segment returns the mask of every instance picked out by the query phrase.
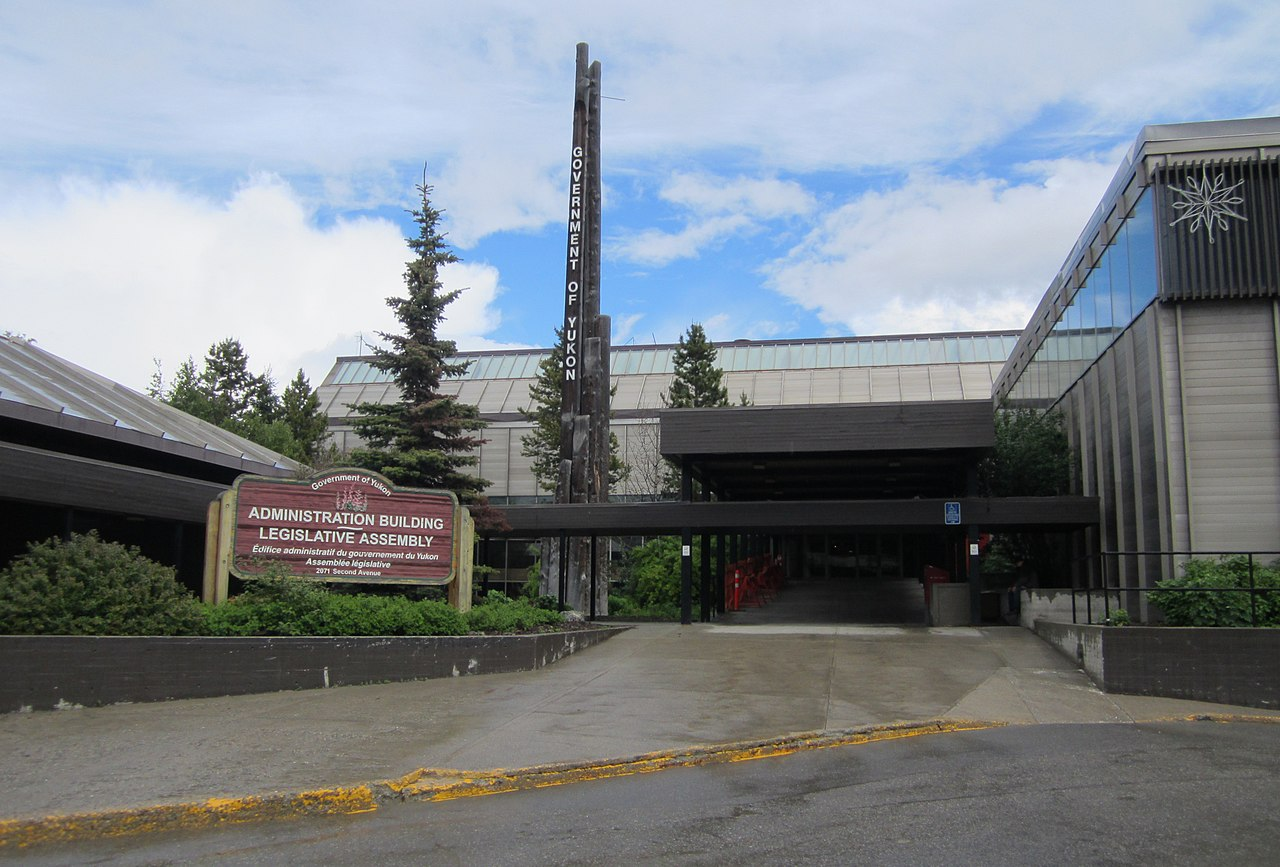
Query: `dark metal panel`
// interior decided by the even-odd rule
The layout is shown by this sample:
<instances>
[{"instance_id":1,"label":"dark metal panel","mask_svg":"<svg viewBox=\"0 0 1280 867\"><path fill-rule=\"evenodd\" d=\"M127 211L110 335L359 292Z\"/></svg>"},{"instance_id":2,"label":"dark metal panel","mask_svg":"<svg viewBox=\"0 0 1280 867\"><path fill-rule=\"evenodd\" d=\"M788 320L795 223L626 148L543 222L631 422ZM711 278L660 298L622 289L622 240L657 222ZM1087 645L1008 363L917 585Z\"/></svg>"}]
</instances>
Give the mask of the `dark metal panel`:
<instances>
[{"instance_id":1,"label":"dark metal panel","mask_svg":"<svg viewBox=\"0 0 1280 867\"><path fill-rule=\"evenodd\" d=\"M119 514L202 523L206 520L207 506L229 486L0 442L0 498Z\"/></svg>"},{"instance_id":2,"label":"dark metal panel","mask_svg":"<svg viewBox=\"0 0 1280 867\"><path fill-rule=\"evenodd\" d=\"M735 407L719 409L667 410L660 413L660 451L666 457L729 454L781 454L938 449L979 449L994 446L994 416L991 402L986 400L782 407Z\"/></svg>"},{"instance_id":3,"label":"dark metal panel","mask_svg":"<svg viewBox=\"0 0 1280 867\"><path fill-rule=\"evenodd\" d=\"M701 502L623 503L508 506L503 511L512 530L506 536L550 536L563 531L571 535L611 535L674 534L685 528L703 531L763 531L792 532L863 528L933 530L944 531L945 499L914 500L859 500L792 502ZM1092 497L1067 496L1040 498L959 498L964 522L987 528L1045 527L1064 528L1096 525L1099 518L1099 500Z\"/></svg>"},{"instance_id":4,"label":"dark metal panel","mask_svg":"<svg viewBox=\"0 0 1280 867\"><path fill-rule=\"evenodd\" d=\"M1185 162L1160 168L1155 177L1157 228L1160 237L1161 301L1221 298L1254 298L1280 296L1280 157L1262 160L1236 158Z\"/></svg>"}]
</instances>

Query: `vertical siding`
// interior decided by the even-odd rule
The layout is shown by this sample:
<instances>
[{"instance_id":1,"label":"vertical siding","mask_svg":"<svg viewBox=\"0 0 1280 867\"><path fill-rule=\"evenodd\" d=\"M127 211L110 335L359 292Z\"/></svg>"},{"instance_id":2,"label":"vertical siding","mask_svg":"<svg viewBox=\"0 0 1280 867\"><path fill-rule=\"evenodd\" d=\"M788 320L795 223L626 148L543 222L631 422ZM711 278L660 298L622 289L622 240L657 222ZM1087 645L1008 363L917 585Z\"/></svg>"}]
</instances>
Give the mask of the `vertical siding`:
<instances>
[{"instance_id":1,"label":"vertical siding","mask_svg":"<svg viewBox=\"0 0 1280 867\"><path fill-rule=\"evenodd\" d=\"M1159 325L1162 378L1163 398L1167 407L1164 414L1168 488L1168 506L1170 513L1170 548L1174 550L1191 550L1196 545L1191 531L1190 479L1184 432L1183 387L1181 372L1181 310L1176 306L1156 305Z\"/></svg>"},{"instance_id":2,"label":"vertical siding","mask_svg":"<svg viewBox=\"0 0 1280 867\"><path fill-rule=\"evenodd\" d=\"M1107 550L1168 550L1174 546L1168 522L1169 508L1165 500L1167 488L1157 469L1164 466L1167 451L1163 420L1165 409L1160 376L1158 305L1153 305L1095 362L1058 405L1067 419L1068 437L1079 459L1077 485L1082 494L1100 497L1102 517L1097 536L1090 535L1085 544ZM1156 576L1161 564L1157 558L1125 558L1107 562L1107 577L1123 586L1135 586ZM1094 571L1092 562L1083 570L1086 576ZM1128 605L1141 605L1141 600L1126 600Z\"/></svg>"},{"instance_id":3,"label":"vertical siding","mask_svg":"<svg viewBox=\"0 0 1280 867\"><path fill-rule=\"evenodd\" d=\"M1183 409L1195 545L1200 550L1274 549L1280 539L1280 389L1277 382L1277 354L1273 301L1223 303L1210 301L1182 305L1181 374L1185 404Z\"/></svg>"},{"instance_id":4,"label":"vertical siding","mask_svg":"<svg viewBox=\"0 0 1280 867\"><path fill-rule=\"evenodd\" d=\"M1217 301L1152 305L1087 372L1059 404L1068 419L1069 436L1080 457L1079 491L1101 497L1100 548L1114 550L1271 550L1280 545L1280 362L1277 352L1277 324L1280 314L1274 301ZM1120 572L1126 587L1167 574L1174 562L1152 558L1130 558Z\"/></svg>"}]
</instances>

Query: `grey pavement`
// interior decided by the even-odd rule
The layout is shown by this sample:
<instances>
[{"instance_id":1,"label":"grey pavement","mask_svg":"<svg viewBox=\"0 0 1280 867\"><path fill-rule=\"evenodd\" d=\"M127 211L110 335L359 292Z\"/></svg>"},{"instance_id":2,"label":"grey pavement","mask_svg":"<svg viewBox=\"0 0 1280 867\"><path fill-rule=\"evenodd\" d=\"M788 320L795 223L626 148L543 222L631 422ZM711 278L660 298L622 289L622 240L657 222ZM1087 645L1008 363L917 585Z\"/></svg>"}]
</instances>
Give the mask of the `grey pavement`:
<instances>
[{"instance_id":1,"label":"grey pavement","mask_svg":"<svg viewBox=\"0 0 1280 867\"><path fill-rule=\"evenodd\" d=\"M0 716L0 819L102 811L340 786L393 778L423 767L476 770L625 757L654 751L905 721L968 719L1024 724L1139 721L1212 713L1266 714L1258 710L1203 703L1103 694L1067 660L1027 630L1015 627L930 629L919 627L720 623L699 625L643 624L545 669L525 673L6 715Z\"/></svg>"}]
</instances>

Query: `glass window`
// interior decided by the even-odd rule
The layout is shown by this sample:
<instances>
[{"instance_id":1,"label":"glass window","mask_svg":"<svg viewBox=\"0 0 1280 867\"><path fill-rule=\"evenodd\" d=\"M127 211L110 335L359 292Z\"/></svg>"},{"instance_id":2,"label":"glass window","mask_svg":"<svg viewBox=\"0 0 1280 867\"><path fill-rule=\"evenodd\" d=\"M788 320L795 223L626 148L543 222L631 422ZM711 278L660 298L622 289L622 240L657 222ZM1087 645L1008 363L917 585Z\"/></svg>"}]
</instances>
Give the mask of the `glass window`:
<instances>
[{"instance_id":1,"label":"glass window","mask_svg":"<svg viewBox=\"0 0 1280 867\"><path fill-rule=\"evenodd\" d=\"M1083 369L1084 351L1082 306L1084 286L1080 288L1067 311L1067 326L1068 348L1066 357L1070 360L1068 381L1064 386L1064 391Z\"/></svg>"},{"instance_id":2,"label":"glass window","mask_svg":"<svg viewBox=\"0 0 1280 867\"><path fill-rule=\"evenodd\" d=\"M749 348L747 355L747 361L745 369L750 370L759 370L761 367L761 347L753 346Z\"/></svg>"},{"instance_id":3,"label":"glass window","mask_svg":"<svg viewBox=\"0 0 1280 867\"><path fill-rule=\"evenodd\" d=\"M887 354L886 342L882 340L872 341L872 365L885 365L887 362L886 358Z\"/></svg>"},{"instance_id":4,"label":"glass window","mask_svg":"<svg viewBox=\"0 0 1280 867\"><path fill-rule=\"evenodd\" d=\"M1114 246L1107 248L1101 261L1091 276L1090 283L1093 290L1093 303L1092 317L1094 329L1093 338L1088 345L1087 354L1090 359L1096 359L1110 342L1112 333L1111 295L1111 252Z\"/></svg>"},{"instance_id":5,"label":"glass window","mask_svg":"<svg viewBox=\"0 0 1280 867\"><path fill-rule=\"evenodd\" d=\"M809 344L802 347L801 360L800 369L812 369L819 366L818 361L818 347L812 344Z\"/></svg>"},{"instance_id":6,"label":"glass window","mask_svg":"<svg viewBox=\"0 0 1280 867\"><path fill-rule=\"evenodd\" d=\"M1157 283L1158 265L1156 257L1154 226L1150 193L1149 188L1140 198L1128 222L1130 291L1130 310L1125 323L1136 317L1157 295Z\"/></svg>"},{"instance_id":7,"label":"glass window","mask_svg":"<svg viewBox=\"0 0 1280 867\"><path fill-rule=\"evenodd\" d=\"M1110 264L1111 286L1111 327L1114 332L1118 332L1127 326L1131 320L1131 276L1129 235L1132 220L1126 220L1117 234L1116 241L1111 250Z\"/></svg>"},{"instance_id":8,"label":"glass window","mask_svg":"<svg viewBox=\"0 0 1280 867\"><path fill-rule=\"evenodd\" d=\"M772 345L762 347L761 360L760 369L769 370L775 369L775 359L777 347Z\"/></svg>"},{"instance_id":9,"label":"glass window","mask_svg":"<svg viewBox=\"0 0 1280 867\"><path fill-rule=\"evenodd\" d=\"M638 365L638 372L644 374L652 373L654 365L656 359L657 351L651 349L642 351L640 361Z\"/></svg>"},{"instance_id":10,"label":"glass window","mask_svg":"<svg viewBox=\"0 0 1280 867\"><path fill-rule=\"evenodd\" d=\"M857 366L862 367L867 367L875 365L875 341L862 341L857 344L857 350L858 354L857 361Z\"/></svg>"},{"instance_id":11,"label":"glass window","mask_svg":"<svg viewBox=\"0 0 1280 867\"><path fill-rule=\"evenodd\" d=\"M814 347L815 353L814 367L828 368L832 366L831 361L831 344L819 344Z\"/></svg>"}]
</instances>

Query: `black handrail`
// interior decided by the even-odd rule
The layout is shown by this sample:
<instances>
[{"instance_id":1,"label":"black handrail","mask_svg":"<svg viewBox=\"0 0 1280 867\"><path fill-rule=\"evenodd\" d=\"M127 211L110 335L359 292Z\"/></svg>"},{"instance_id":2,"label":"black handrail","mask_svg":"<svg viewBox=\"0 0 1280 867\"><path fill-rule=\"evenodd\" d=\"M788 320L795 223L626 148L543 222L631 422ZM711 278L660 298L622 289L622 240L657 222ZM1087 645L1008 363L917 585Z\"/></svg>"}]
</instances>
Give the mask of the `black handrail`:
<instances>
[{"instance_id":1,"label":"black handrail","mask_svg":"<svg viewBox=\"0 0 1280 867\"><path fill-rule=\"evenodd\" d=\"M1094 590L1102 590L1105 623L1110 621L1110 596L1112 591L1117 593L1178 592L1248 592L1250 596L1250 626L1257 626L1257 599L1259 594L1278 592L1280 588L1257 587L1255 577L1256 557L1280 557L1280 551L1190 551L1161 549L1132 551L1120 550L1098 552L1101 587L1094 586L1092 570L1087 585L1084 589L1086 602L1086 622L1093 624L1092 603ZM1247 556L1248 562L1249 586L1223 587L1171 587L1165 588L1146 586L1122 587L1118 582L1114 587L1109 583L1107 565L1109 557L1118 559L1125 556L1164 557L1185 557L1194 558ZM1073 569L1072 594L1072 623L1078 623L1076 596L1081 590L1077 572Z\"/></svg>"}]
</instances>

